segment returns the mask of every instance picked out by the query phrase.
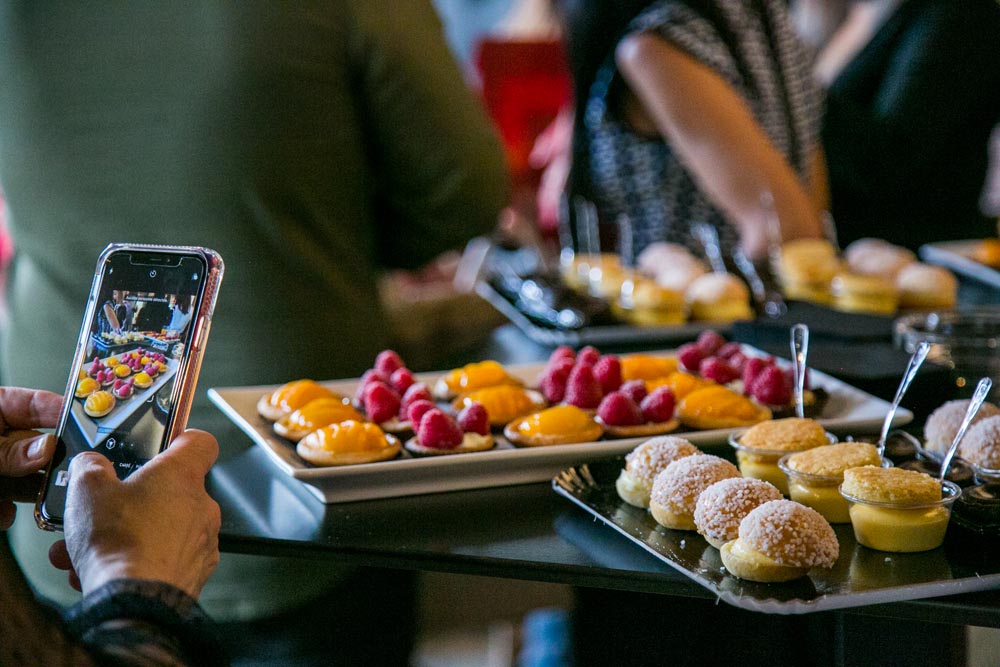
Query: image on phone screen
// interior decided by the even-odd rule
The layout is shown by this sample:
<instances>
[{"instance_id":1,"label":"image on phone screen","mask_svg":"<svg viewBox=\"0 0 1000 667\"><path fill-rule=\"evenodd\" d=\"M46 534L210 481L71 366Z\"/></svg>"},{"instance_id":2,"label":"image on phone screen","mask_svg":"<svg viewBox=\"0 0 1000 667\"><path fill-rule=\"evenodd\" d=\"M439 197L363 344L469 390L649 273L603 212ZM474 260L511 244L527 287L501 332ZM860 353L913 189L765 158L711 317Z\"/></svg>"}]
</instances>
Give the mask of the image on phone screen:
<instances>
[{"instance_id":1,"label":"image on phone screen","mask_svg":"<svg viewBox=\"0 0 1000 667\"><path fill-rule=\"evenodd\" d=\"M192 255L154 255L132 250L111 253L102 267L92 317L84 327L83 360L73 369L75 390L60 422L59 441L40 512L46 521L62 524L69 477L69 464L74 456L84 451L97 451L112 461L118 478L123 480L162 450L173 410L175 382L188 350L207 269L203 258Z\"/></svg>"}]
</instances>

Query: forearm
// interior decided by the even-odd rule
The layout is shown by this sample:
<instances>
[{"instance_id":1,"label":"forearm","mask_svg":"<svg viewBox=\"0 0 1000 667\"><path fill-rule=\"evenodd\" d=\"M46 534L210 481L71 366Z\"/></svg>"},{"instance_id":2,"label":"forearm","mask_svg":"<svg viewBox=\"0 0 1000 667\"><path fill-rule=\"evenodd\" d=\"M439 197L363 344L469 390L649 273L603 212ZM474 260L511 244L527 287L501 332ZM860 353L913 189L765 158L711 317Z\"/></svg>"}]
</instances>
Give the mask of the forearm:
<instances>
[{"instance_id":1,"label":"forearm","mask_svg":"<svg viewBox=\"0 0 1000 667\"><path fill-rule=\"evenodd\" d=\"M745 239L749 234L760 239L771 215L767 200L773 200L780 224L781 238L818 236L820 232L819 215L807 189L787 161L756 122L748 106L723 79L685 53L662 40L650 35L640 35L625 40L619 50L619 68L657 127L713 202L739 227Z\"/></svg>"}]
</instances>

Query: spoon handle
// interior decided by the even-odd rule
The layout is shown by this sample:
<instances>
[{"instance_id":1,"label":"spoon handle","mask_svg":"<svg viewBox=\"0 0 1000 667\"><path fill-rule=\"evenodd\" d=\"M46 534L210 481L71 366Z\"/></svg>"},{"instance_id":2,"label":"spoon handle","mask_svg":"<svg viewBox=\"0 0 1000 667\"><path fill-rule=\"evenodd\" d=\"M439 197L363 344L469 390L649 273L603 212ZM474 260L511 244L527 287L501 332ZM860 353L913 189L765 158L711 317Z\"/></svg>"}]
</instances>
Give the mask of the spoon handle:
<instances>
[{"instance_id":1,"label":"spoon handle","mask_svg":"<svg viewBox=\"0 0 1000 667\"><path fill-rule=\"evenodd\" d=\"M904 395L908 389L917 372L926 358L930 349L930 344L924 340L918 346L913 354L882 425L877 447L880 455L883 453L888 433L891 427L894 416Z\"/></svg>"},{"instance_id":2,"label":"spoon handle","mask_svg":"<svg viewBox=\"0 0 1000 667\"><path fill-rule=\"evenodd\" d=\"M717 229L710 224L702 222L693 225L692 231L697 240L702 244L704 251L714 273L727 273L728 271L721 250L721 244Z\"/></svg>"},{"instance_id":3,"label":"spoon handle","mask_svg":"<svg viewBox=\"0 0 1000 667\"><path fill-rule=\"evenodd\" d=\"M939 480L943 482L945 480L948 469L968 428L978 411L984 401L992 386L992 382L990 378L984 376L979 382L960 427L941 464Z\"/></svg>"},{"instance_id":4,"label":"spoon handle","mask_svg":"<svg viewBox=\"0 0 1000 667\"><path fill-rule=\"evenodd\" d=\"M794 368L794 396L796 417L804 418L804 390L809 338L809 330L807 325L799 323L791 327L791 338L790 343Z\"/></svg>"}]
</instances>

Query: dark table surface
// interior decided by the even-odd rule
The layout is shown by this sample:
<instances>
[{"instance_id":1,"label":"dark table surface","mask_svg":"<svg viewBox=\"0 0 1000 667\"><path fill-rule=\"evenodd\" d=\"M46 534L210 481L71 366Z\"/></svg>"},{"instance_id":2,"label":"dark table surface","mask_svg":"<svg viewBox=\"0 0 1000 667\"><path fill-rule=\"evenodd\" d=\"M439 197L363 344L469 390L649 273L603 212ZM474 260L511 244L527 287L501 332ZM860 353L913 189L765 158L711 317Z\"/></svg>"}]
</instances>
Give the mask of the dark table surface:
<instances>
[{"instance_id":1,"label":"dark table surface","mask_svg":"<svg viewBox=\"0 0 1000 667\"><path fill-rule=\"evenodd\" d=\"M225 425L217 432L223 452L209 479L210 491L222 506L223 522L220 543L224 551L335 560L361 565L509 578L709 599L712 594L593 519L552 491L549 483L542 483L381 500L325 505L271 464L264 452L233 425ZM1000 590L855 608L848 613L1000 628ZM535 362L546 358L550 350L532 342L512 326L502 326L470 358L492 358L504 363ZM886 383L871 377L868 389L878 393L899 381ZM843 341L813 342L819 356L825 346L843 346ZM886 342L886 358L899 359Z\"/></svg>"}]
</instances>

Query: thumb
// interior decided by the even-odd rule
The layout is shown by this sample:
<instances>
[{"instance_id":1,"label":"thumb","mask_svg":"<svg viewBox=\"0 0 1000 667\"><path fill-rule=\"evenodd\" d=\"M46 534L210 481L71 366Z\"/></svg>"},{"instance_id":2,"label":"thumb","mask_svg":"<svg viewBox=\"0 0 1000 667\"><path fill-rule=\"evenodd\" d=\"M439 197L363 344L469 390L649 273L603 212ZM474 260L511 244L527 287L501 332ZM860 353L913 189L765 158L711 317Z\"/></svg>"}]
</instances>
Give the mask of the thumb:
<instances>
[{"instance_id":1,"label":"thumb","mask_svg":"<svg viewBox=\"0 0 1000 667\"><path fill-rule=\"evenodd\" d=\"M149 463L168 463L181 464L201 479L206 476L218 457L219 449L215 437L206 432L194 429L189 429L172 441L167 449L156 457Z\"/></svg>"},{"instance_id":2,"label":"thumb","mask_svg":"<svg viewBox=\"0 0 1000 667\"><path fill-rule=\"evenodd\" d=\"M81 485L88 487L104 484L111 482L118 482L112 462L104 456L95 452L83 452L72 459L69 469L70 483L70 488Z\"/></svg>"},{"instance_id":3,"label":"thumb","mask_svg":"<svg viewBox=\"0 0 1000 667\"><path fill-rule=\"evenodd\" d=\"M17 477L28 475L41 469L49 462L56 447L56 437L50 434L40 435L34 431L15 431L8 436L12 441L0 449L0 475L4 476Z\"/></svg>"}]
</instances>

